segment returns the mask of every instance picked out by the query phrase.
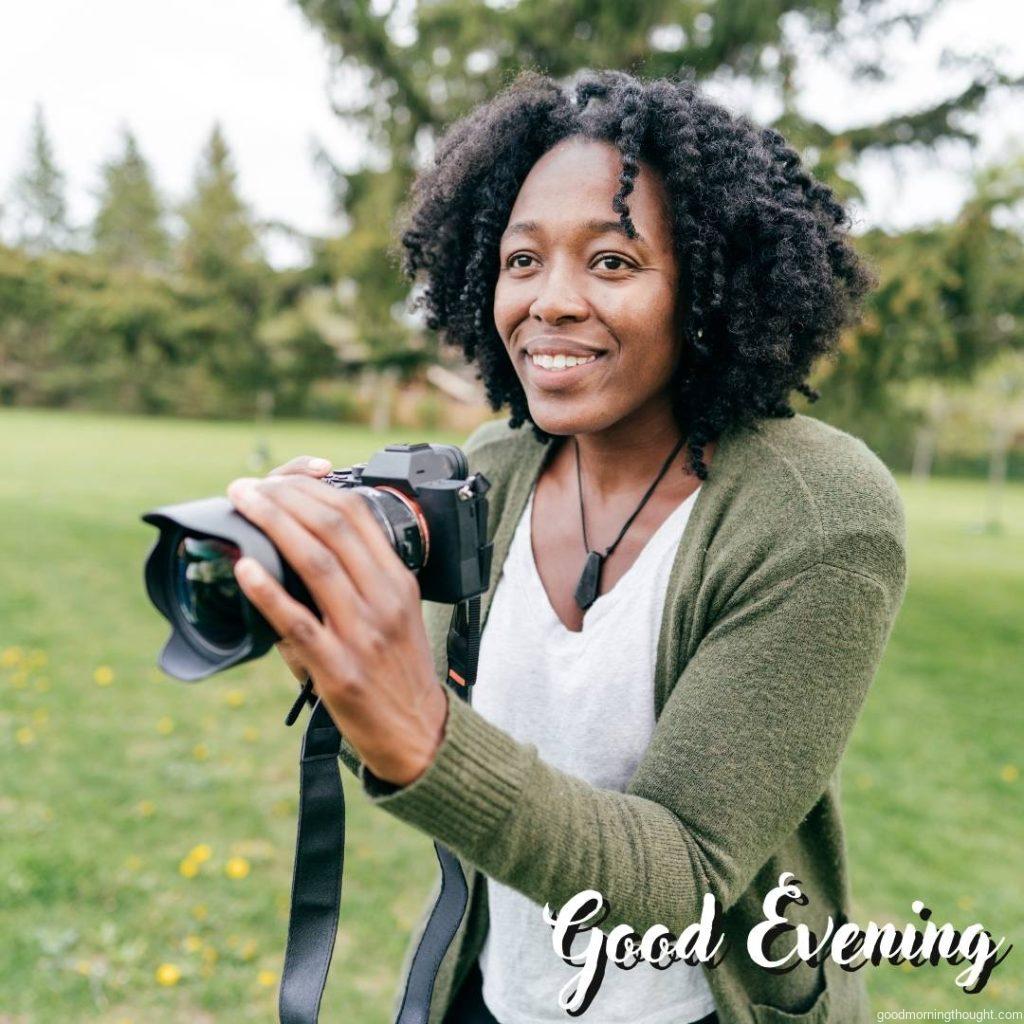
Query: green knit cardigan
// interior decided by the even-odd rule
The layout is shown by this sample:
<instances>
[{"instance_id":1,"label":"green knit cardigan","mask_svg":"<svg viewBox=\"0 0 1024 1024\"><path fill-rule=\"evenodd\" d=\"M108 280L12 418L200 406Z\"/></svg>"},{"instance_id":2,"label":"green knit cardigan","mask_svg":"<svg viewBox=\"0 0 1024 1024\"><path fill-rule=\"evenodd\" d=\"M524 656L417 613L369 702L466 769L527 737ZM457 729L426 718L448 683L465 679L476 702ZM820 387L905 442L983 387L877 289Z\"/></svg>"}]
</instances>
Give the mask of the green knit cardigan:
<instances>
[{"instance_id":1,"label":"green knit cardigan","mask_svg":"<svg viewBox=\"0 0 1024 1024\"><path fill-rule=\"evenodd\" d=\"M905 590L905 525L901 500L891 474L862 441L809 417L798 415L732 431L722 436L672 564L657 650L654 690L656 724L652 739L625 792L601 789L551 766L450 692L446 733L430 768L409 786L395 787L372 776L345 740L341 759L359 778L372 803L446 845L460 857L471 890L470 907L437 977L428 1024L439 1024L483 944L488 924L485 876L511 886L538 904L537 929L545 902L555 911L580 890L597 888L611 903L601 931L626 922L639 933L658 923L676 934L700 918L703 895L711 892L723 906L727 953L716 967L703 966L722 1024L845 1024L869 1019L863 972L847 972L829 958L816 968L802 962L786 973L770 973L748 957L747 935L765 917L763 900L785 871L799 879L807 903L789 905L785 916L822 936L830 916L836 928L847 919L850 899L839 795L840 760L882 655ZM481 600L482 625L516 526L549 445L537 442L528 424L514 431L502 420L478 427L464 447L471 466L491 480L488 534L494 543L491 587ZM451 607L424 601L423 610L439 680L446 676L446 635ZM406 953L397 1002L438 881ZM794 945L791 933L768 951L779 956ZM610 964L603 985L615 986L618 968ZM590 1012L599 1017L600 993Z\"/></svg>"}]
</instances>

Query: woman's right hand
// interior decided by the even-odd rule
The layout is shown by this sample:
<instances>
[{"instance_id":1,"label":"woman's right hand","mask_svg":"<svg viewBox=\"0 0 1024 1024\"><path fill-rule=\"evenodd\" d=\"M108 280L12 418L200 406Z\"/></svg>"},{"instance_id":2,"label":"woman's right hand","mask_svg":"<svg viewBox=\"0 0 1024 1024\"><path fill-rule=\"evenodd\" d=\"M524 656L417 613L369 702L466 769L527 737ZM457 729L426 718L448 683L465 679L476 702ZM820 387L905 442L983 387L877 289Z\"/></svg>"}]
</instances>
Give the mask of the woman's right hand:
<instances>
[{"instance_id":1,"label":"woman's right hand","mask_svg":"<svg viewBox=\"0 0 1024 1024\"><path fill-rule=\"evenodd\" d=\"M270 471L267 475L289 475L296 474L320 478L326 475L332 468L330 461L326 459L307 456L299 456ZM300 684L304 684L309 674L288 641L282 640L275 645L289 668Z\"/></svg>"}]
</instances>

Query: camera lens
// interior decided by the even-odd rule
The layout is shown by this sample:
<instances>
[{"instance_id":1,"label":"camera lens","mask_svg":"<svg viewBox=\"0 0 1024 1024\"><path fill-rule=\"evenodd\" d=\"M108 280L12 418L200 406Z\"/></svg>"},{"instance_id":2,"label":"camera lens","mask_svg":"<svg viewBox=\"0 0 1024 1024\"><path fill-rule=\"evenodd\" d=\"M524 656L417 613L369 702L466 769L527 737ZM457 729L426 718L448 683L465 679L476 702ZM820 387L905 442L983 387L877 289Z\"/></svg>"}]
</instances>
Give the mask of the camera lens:
<instances>
[{"instance_id":1,"label":"camera lens","mask_svg":"<svg viewBox=\"0 0 1024 1024\"><path fill-rule=\"evenodd\" d=\"M429 558L429 535L426 524L418 505L398 490L383 485L376 487L359 487L355 489L368 503L372 512L397 553L409 569L417 573Z\"/></svg>"},{"instance_id":2,"label":"camera lens","mask_svg":"<svg viewBox=\"0 0 1024 1024\"><path fill-rule=\"evenodd\" d=\"M235 647L244 641L249 632L243 604L244 596L234 576L233 569L235 563L241 556L241 551L235 544L219 539L183 534L172 549L172 575L175 612L181 626L194 636L198 636L209 646L223 650Z\"/></svg>"}]
</instances>

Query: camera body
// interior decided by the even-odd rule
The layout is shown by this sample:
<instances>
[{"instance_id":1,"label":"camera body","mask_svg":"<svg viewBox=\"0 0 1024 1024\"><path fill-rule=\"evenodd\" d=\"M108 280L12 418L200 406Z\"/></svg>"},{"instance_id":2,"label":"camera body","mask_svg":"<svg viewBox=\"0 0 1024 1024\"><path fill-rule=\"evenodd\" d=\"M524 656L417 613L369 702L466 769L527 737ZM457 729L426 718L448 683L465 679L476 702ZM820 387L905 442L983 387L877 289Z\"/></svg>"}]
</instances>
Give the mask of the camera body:
<instances>
[{"instance_id":1,"label":"camera body","mask_svg":"<svg viewBox=\"0 0 1024 1024\"><path fill-rule=\"evenodd\" d=\"M161 531L145 564L145 585L151 601L173 627L160 656L160 668L180 680L193 681L263 655L280 638L242 592L233 575L233 564L244 555L254 558L296 599L321 616L301 579L262 531L223 498L208 498L154 509L141 518ZM454 445L394 443L373 454L368 462L332 472L320 480L326 486L355 490L364 500L403 563L415 574L423 600L454 604L484 592L489 584L492 546L487 540L487 479L481 473L469 474L465 454Z\"/></svg>"},{"instance_id":2,"label":"camera body","mask_svg":"<svg viewBox=\"0 0 1024 1024\"><path fill-rule=\"evenodd\" d=\"M410 569L417 573L421 596L424 600L452 604L485 591L489 581L491 545L486 543L487 505L480 499L490 485L480 473L463 479L468 469L464 464L456 478L440 475L445 472L444 457L426 443L406 444L391 444L373 455L368 463L329 473L321 481L337 488L372 488L410 499L412 514L422 516L423 524L389 522L396 551ZM374 503L375 495L366 495L383 526L386 522ZM427 550L420 552L420 536L426 537ZM443 552L443 557L430 558L433 551Z\"/></svg>"}]
</instances>

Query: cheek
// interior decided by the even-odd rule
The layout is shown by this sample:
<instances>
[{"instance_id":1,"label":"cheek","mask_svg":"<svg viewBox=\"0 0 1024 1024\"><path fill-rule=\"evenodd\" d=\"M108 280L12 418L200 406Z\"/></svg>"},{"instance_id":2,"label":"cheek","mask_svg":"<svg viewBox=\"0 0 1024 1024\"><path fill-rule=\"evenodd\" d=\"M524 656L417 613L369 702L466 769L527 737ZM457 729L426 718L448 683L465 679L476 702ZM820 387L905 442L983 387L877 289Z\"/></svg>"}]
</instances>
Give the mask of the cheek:
<instances>
[{"instance_id":1,"label":"cheek","mask_svg":"<svg viewBox=\"0 0 1024 1024\"><path fill-rule=\"evenodd\" d=\"M495 327L507 347L512 330L528 315L529 300L525 300L522 294L517 295L517 289L501 283L500 279L495 288L492 306L492 310Z\"/></svg>"},{"instance_id":2,"label":"cheek","mask_svg":"<svg viewBox=\"0 0 1024 1024\"><path fill-rule=\"evenodd\" d=\"M637 290L622 289L618 291L610 291L599 298L596 308L603 319L621 335L624 342L630 337L637 335L642 336L655 330L657 322L660 318L655 304L648 293Z\"/></svg>"},{"instance_id":3,"label":"cheek","mask_svg":"<svg viewBox=\"0 0 1024 1024\"><path fill-rule=\"evenodd\" d=\"M650 376L673 364L676 356L678 326L675 320L673 296L651 294L642 298L635 295L625 296L605 306L604 315L607 324L619 339L620 345L619 355L635 371Z\"/></svg>"}]
</instances>

